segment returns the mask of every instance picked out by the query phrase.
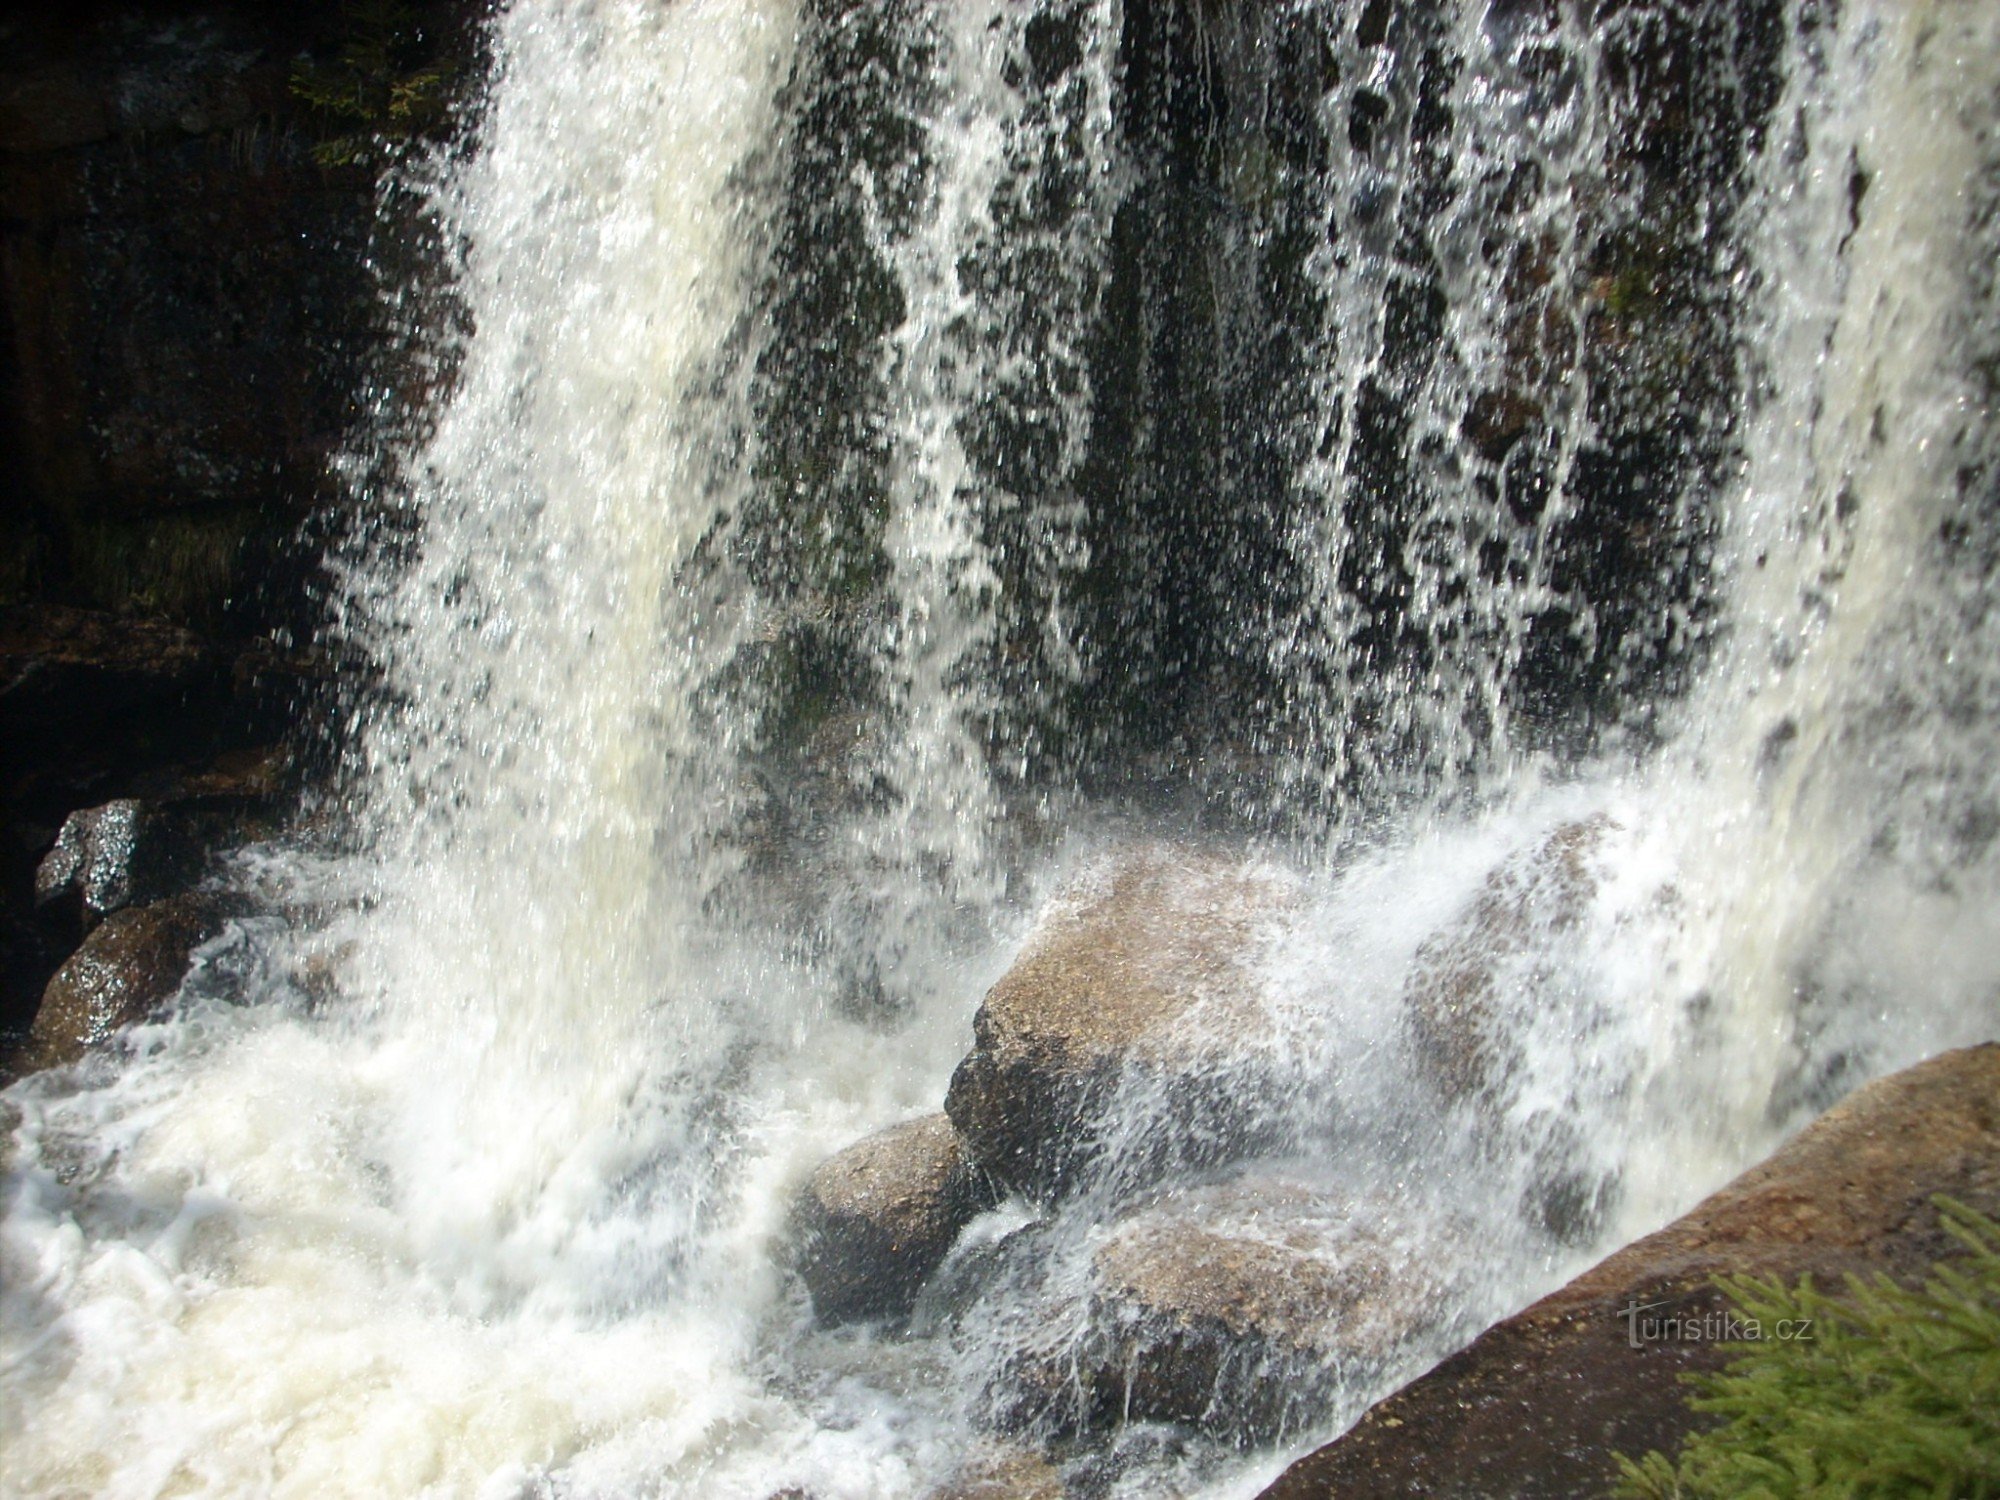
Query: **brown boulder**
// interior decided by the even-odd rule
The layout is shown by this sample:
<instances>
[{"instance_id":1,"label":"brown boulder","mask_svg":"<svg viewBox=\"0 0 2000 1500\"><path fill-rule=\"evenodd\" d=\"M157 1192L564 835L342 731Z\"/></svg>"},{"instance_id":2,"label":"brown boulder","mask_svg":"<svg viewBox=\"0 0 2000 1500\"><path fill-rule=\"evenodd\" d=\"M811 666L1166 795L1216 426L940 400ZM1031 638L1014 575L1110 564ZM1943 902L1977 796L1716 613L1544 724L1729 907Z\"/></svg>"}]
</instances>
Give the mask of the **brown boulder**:
<instances>
[{"instance_id":1,"label":"brown boulder","mask_svg":"<svg viewBox=\"0 0 2000 1500\"><path fill-rule=\"evenodd\" d=\"M1285 883L1267 872L1159 849L1124 861L1101 887L1059 909L985 998L974 1019L975 1045L954 1074L944 1106L974 1160L1000 1184L1045 1202L1070 1188L1104 1150L1099 1134L1106 1104L1121 1084L1147 1079L1162 1090L1171 1127L1152 1143L1164 1153L1210 1165L1248 1147L1256 1131L1249 1113L1264 1092L1243 1080L1242 1032L1259 1021L1248 973L1265 924L1291 896Z\"/></svg>"},{"instance_id":2,"label":"brown boulder","mask_svg":"<svg viewBox=\"0 0 2000 1500\"><path fill-rule=\"evenodd\" d=\"M144 1018L176 993L189 971L194 950L218 934L228 913L223 902L207 894L196 893L114 912L99 925L49 982L29 1035L16 1061L19 1071L28 1072L72 1062L120 1028Z\"/></svg>"},{"instance_id":3,"label":"brown boulder","mask_svg":"<svg viewBox=\"0 0 2000 1500\"><path fill-rule=\"evenodd\" d=\"M1684 1331L1715 1328L1728 1304L1713 1282L1718 1274L1754 1274L1838 1286L1846 1274L1884 1272L1914 1284L1954 1243L1941 1231L1932 1196L1945 1193L1989 1214L2000 1213L2000 1044L1951 1052L1861 1088L1772 1156L1665 1228L1621 1250L1563 1288L1493 1327L1465 1349L1377 1405L1349 1433L1292 1466L1265 1494L1265 1500L1308 1500L1333 1496L1560 1497L1604 1494L1616 1474L1614 1455L1673 1450L1703 1419L1688 1411L1682 1373L1719 1368L1730 1356L1719 1344ZM1682 1338L1644 1338L1633 1308L1660 1322L1677 1318Z\"/></svg>"},{"instance_id":4,"label":"brown boulder","mask_svg":"<svg viewBox=\"0 0 2000 1500\"><path fill-rule=\"evenodd\" d=\"M1023 1368L1015 1421L1051 1424L1059 1431L1115 1426L1132 1419L1177 1422L1238 1442L1266 1441L1314 1420L1336 1383L1383 1364L1432 1323L1445 1304L1435 1266L1412 1261L1380 1207L1333 1199L1314 1186L1273 1176L1256 1175L1163 1199L1122 1219L1094 1251L1084 1337Z\"/></svg>"},{"instance_id":5,"label":"brown boulder","mask_svg":"<svg viewBox=\"0 0 2000 1500\"><path fill-rule=\"evenodd\" d=\"M794 1213L799 1249L798 1266L820 1320L829 1323L908 1315L922 1284L948 1253L958 1233L988 1202L980 1179L968 1164L958 1135L944 1114L934 1114L878 1132L834 1155L813 1172Z\"/></svg>"},{"instance_id":6,"label":"brown boulder","mask_svg":"<svg viewBox=\"0 0 2000 1500\"><path fill-rule=\"evenodd\" d=\"M1067 1492L1059 1471L1040 1453L1024 1448L990 1446L964 1465L949 1482L930 1496L930 1500L1063 1500Z\"/></svg>"}]
</instances>

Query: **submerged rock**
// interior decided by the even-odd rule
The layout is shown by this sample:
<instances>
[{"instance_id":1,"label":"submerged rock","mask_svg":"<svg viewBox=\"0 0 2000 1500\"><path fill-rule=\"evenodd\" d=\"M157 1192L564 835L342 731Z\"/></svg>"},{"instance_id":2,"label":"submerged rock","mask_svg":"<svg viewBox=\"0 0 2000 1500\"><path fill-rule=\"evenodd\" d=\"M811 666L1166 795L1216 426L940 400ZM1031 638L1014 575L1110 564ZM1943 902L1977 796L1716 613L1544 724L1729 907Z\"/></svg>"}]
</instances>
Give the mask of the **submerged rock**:
<instances>
[{"instance_id":1,"label":"submerged rock","mask_svg":"<svg viewBox=\"0 0 2000 1500\"><path fill-rule=\"evenodd\" d=\"M1719 1368L1731 1353L1716 1342L1728 1301L1713 1282L1718 1275L1755 1275L1838 1286L1847 1274L1882 1273L1913 1283L1955 1245L1942 1231L1932 1196L1944 1193L1990 1215L2000 1213L2000 1044L1951 1052L1858 1090L1769 1158L1665 1228L1628 1246L1559 1290L1490 1329L1471 1345L1377 1405L1347 1434L1294 1465L1265 1492L1265 1500L1330 1500L1334 1496L1557 1497L1604 1494L1617 1474L1614 1455L1671 1450L1707 1419L1689 1411L1682 1374Z\"/></svg>"},{"instance_id":2,"label":"submerged rock","mask_svg":"<svg viewBox=\"0 0 2000 1500\"><path fill-rule=\"evenodd\" d=\"M988 1202L982 1182L967 1160L959 1136L945 1115L934 1114L878 1132L834 1155L812 1174L794 1214L800 1249L798 1266L820 1320L827 1323L907 1316L926 1278L944 1259L960 1231Z\"/></svg>"},{"instance_id":3,"label":"submerged rock","mask_svg":"<svg viewBox=\"0 0 2000 1500\"><path fill-rule=\"evenodd\" d=\"M1144 1151L1197 1167L1229 1160L1255 1141L1257 1101L1268 1096L1245 1073L1254 1064L1241 1041L1259 1020L1248 972L1264 925L1290 896L1287 886L1267 872L1154 851L1114 869L1106 884L1052 916L1019 959L986 996L974 1019L975 1044L952 1078L945 1108L977 1164L1006 1187L1045 1202L1067 1191L1105 1151L1106 1106L1121 1087L1159 1090ZM1125 1165L1143 1173L1146 1163L1128 1159Z\"/></svg>"},{"instance_id":4,"label":"submerged rock","mask_svg":"<svg viewBox=\"0 0 2000 1500\"><path fill-rule=\"evenodd\" d=\"M1405 1002L1418 1065L1445 1098L1465 1102L1480 1116L1479 1136L1491 1150L1530 1163L1521 1205L1524 1216L1561 1243L1586 1244L1598 1233L1616 1184L1573 1165L1581 1154L1571 1125L1557 1114L1509 1121L1509 1107L1527 1071L1527 1062L1512 1030L1523 1018L1507 1009L1510 995L1532 1003L1549 1003L1564 940L1584 922L1599 881L1593 862L1615 825L1601 815L1560 825L1535 847L1494 870L1467 911L1419 949L1404 988Z\"/></svg>"},{"instance_id":5,"label":"submerged rock","mask_svg":"<svg viewBox=\"0 0 2000 1500\"><path fill-rule=\"evenodd\" d=\"M1613 825L1602 815L1560 826L1530 853L1496 868L1465 915L1419 949L1404 990L1419 1059L1442 1090L1452 1096L1503 1091L1519 1062L1499 1011L1501 989L1512 973L1526 984L1541 976L1532 971L1537 955L1580 924L1597 884L1589 863Z\"/></svg>"},{"instance_id":6,"label":"submerged rock","mask_svg":"<svg viewBox=\"0 0 2000 1500\"><path fill-rule=\"evenodd\" d=\"M145 905L126 908L108 916L51 978L16 1066L24 1072L71 1063L124 1026L145 1018L177 991L189 971L194 951L219 933L230 912L226 901L206 893L192 893Z\"/></svg>"},{"instance_id":7,"label":"submerged rock","mask_svg":"<svg viewBox=\"0 0 2000 1500\"><path fill-rule=\"evenodd\" d=\"M1279 1177L1259 1175L1174 1196L1126 1216L1109 1231L1092 1256L1083 1334L1065 1347L1023 1365L1013 1420L1071 1431L1146 1421L1174 1422L1238 1442L1265 1441L1316 1419L1335 1383L1382 1365L1435 1320L1442 1305L1435 1266L1412 1262L1376 1206L1332 1200L1315 1187Z\"/></svg>"}]
</instances>

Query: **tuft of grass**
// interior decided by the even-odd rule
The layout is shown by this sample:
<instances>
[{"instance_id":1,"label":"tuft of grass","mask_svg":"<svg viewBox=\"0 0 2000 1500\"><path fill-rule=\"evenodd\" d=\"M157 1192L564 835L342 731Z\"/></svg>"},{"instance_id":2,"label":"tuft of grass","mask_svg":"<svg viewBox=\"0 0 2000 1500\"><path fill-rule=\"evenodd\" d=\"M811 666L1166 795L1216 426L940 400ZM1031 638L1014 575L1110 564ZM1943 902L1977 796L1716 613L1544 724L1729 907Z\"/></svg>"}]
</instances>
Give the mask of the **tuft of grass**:
<instances>
[{"instance_id":1,"label":"tuft of grass","mask_svg":"<svg viewBox=\"0 0 2000 1500\"><path fill-rule=\"evenodd\" d=\"M98 608L163 618L200 627L211 626L220 618L237 583L244 544L255 519L254 512L232 511L220 514L92 521L78 525L70 534L71 563L75 584L86 602Z\"/></svg>"},{"instance_id":2,"label":"tuft of grass","mask_svg":"<svg viewBox=\"0 0 2000 1500\"><path fill-rule=\"evenodd\" d=\"M1807 1278L1795 1287L1752 1277L1718 1279L1742 1315L1769 1329L1782 1319L1812 1319L1813 1338L1739 1344L1740 1355L1724 1371L1684 1377L1699 1393L1688 1404L1726 1419L1719 1426L1689 1438L1673 1460L1656 1451L1636 1461L1621 1455L1617 1500L1886 1500L1917 1496L1964 1500L2000 1497L2000 1224L1963 1204L1941 1196L1935 1200L1946 1230L1969 1253L1934 1266L1921 1289L1905 1288L1886 1276L1848 1279L1845 1296L1822 1293Z\"/></svg>"}]
</instances>

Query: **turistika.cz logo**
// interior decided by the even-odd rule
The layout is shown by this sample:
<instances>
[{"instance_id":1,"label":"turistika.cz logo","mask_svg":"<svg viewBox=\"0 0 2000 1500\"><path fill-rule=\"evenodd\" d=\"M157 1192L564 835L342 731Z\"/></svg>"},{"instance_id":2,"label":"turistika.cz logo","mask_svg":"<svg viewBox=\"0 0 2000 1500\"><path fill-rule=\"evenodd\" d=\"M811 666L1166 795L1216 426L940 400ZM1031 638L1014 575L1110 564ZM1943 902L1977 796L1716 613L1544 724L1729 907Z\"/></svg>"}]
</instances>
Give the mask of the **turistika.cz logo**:
<instances>
[{"instance_id":1,"label":"turistika.cz logo","mask_svg":"<svg viewBox=\"0 0 2000 1500\"><path fill-rule=\"evenodd\" d=\"M1676 1313L1660 1314L1656 1310L1670 1306L1666 1300L1647 1304L1629 1303L1616 1314L1626 1323L1628 1346L1634 1349L1653 1343L1739 1343L1767 1341L1812 1341L1814 1320L1810 1318L1787 1318L1767 1323L1756 1317L1730 1311L1712 1311L1697 1315Z\"/></svg>"}]
</instances>

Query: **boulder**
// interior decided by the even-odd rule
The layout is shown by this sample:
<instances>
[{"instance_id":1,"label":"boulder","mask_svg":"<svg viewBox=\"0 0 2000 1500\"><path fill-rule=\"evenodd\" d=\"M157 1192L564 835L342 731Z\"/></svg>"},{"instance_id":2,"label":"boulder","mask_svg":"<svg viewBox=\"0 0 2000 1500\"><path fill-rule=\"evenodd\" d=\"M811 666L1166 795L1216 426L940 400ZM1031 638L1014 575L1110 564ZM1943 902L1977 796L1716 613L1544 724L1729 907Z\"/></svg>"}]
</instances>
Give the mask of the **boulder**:
<instances>
[{"instance_id":1,"label":"boulder","mask_svg":"<svg viewBox=\"0 0 2000 1500\"><path fill-rule=\"evenodd\" d=\"M1501 865L1490 875L1468 911L1419 949L1405 987L1405 999L1419 1059L1439 1088L1451 1096L1504 1092L1518 1063L1498 1013L1501 986L1512 971L1523 985L1535 988L1535 955L1580 923L1596 885L1589 863L1613 825L1600 816L1562 825L1531 851Z\"/></svg>"},{"instance_id":2,"label":"boulder","mask_svg":"<svg viewBox=\"0 0 2000 1500\"><path fill-rule=\"evenodd\" d=\"M190 969L194 951L219 933L229 913L227 903L207 893L191 893L143 906L129 907L108 916L50 980L26 1042L15 1062L21 1073L71 1063L122 1027L144 1018L176 993Z\"/></svg>"},{"instance_id":3,"label":"boulder","mask_svg":"<svg viewBox=\"0 0 2000 1500\"><path fill-rule=\"evenodd\" d=\"M1672 1451L1707 1418L1689 1411L1682 1374L1719 1368L1731 1356L1713 1337L1688 1337L1685 1330L1717 1327L1728 1304L1713 1278L1749 1274L1838 1286L1846 1275L1882 1272L1915 1285L1955 1244L1941 1229L1932 1196L1944 1193L1990 1215L2000 1213L2000 1044L1951 1052L1859 1089L1772 1156L1665 1228L1624 1248L1558 1291L1493 1327L1462 1351L1377 1405L1347 1434L1293 1465L1264 1494L1264 1500L1314 1500L1334 1496L1557 1497L1605 1494L1616 1474L1614 1454ZM1683 1330L1678 1338L1647 1336L1647 1328Z\"/></svg>"},{"instance_id":4,"label":"boulder","mask_svg":"<svg viewBox=\"0 0 2000 1500\"><path fill-rule=\"evenodd\" d=\"M1091 1256L1084 1336L1022 1367L1013 1421L1071 1432L1149 1420L1183 1424L1239 1443L1265 1441L1312 1422L1336 1385L1380 1368L1435 1321L1445 1305L1435 1264L1411 1259L1381 1206L1341 1200L1308 1183L1255 1173L1231 1182L1172 1196L1127 1215L1106 1234Z\"/></svg>"},{"instance_id":5,"label":"boulder","mask_svg":"<svg viewBox=\"0 0 2000 1500\"><path fill-rule=\"evenodd\" d=\"M1045 1203L1072 1189L1105 1152L1106 1105L1121 1087L1154 1087L1158 1093L1144 1150L1158 1156L1153 1165L1211 1166L1233 1158L1256 1142L1258 1100L1269 1094L1243 1075L1252 1064L1241 1037L1259 1029L1260 1015L1250 972L1264 928L1290 901L1291 888L1271 872L1158 849L1128 859L1056 909L980 1006L974 1021L974 1046L952 1077L945 1108L975 1162L1004 1187ZM1148 1165L1128 1156L1122 1165L1143 1177Z\"/></svg>"},{"instance_id":6,"label":"boulder","mask_svg":"<svg viewBox=\"0 0 2000 1500\"><path fill-rule=\"evenodd\" d=\"M136 799L124 798L71 814L65 821L52 848L36 869L35 898L38 907L74 901L81 930L87 933L112 911L163 898L188 881L200 866L200 851L189 848L154 808Z\"/></svg>"},{"instance_id":7,"label":"boulder","mask_svg":"<svg viewBox=\"0 0 2000 1500\"><path fill-rule=\"evenodd\" d=\"M961 1230L989 1201L948 1118L935 1113L876 1133L832 1156L813 1173L794 1212L799 1271L811 1295L816 1316L826 1323L907 1316L924 1282L944 1258Z\"/></svg>"},{"instance_id":8,"label":"boulder","mask_svg":"<svg viewBox=\"0 0 2000 1500\"><path fill-rule=\"evenodd\" d=\"M266 642L216 640L167 623L51 604L0 604L0 1038L24 1036L54 970L82 939L86 920L81 893L56 868L41 883L48 900L36 903L37 869L70 814L126 797L168 808L210 849L237 836L214 829L252 808L257 819L275 812L290 775L284 752L245 744L288 732L301 697L330 671L321 660L278 652ZM187 888L181 881L132 893L133 903ZM84 842L80 828L70 833L72 848Z\"/></svg>"},{"instance_id":9,"label":"boulder","mask_svg":"<svg viewBox=\"0 0 2000 1500\"><path fill-rule=\"evenodd\" d=\"M192 767L152 773L137 780L149 790L147 798L124 797L70 814L34 874L35 906L67 910L80 937L113 911L182 893L197 883L214 852L275 831L274 813L289 785L290 757L283 747L265 746L226 753Z\"/></svg>"}]
</instances>

